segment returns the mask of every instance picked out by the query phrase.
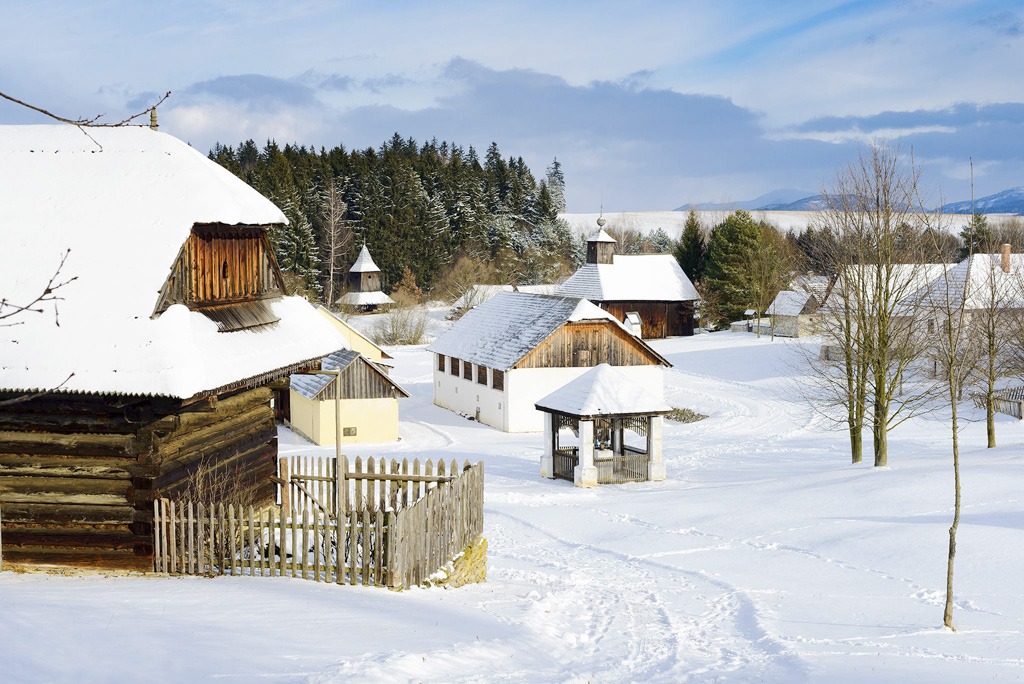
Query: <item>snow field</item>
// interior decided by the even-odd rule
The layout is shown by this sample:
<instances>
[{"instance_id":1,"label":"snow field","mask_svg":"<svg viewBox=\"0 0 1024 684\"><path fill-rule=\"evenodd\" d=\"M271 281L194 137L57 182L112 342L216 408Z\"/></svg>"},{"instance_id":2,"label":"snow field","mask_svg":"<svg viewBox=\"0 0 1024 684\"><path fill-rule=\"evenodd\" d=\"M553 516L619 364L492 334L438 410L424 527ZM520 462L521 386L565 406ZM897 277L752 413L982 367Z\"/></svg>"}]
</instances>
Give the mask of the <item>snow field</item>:
<instances>
[{"instance_id":1,"label":"snow field","mask_svg":"<svg viewBox=\"0 0 1024 684\"><path fill-rule=\"evenodd\" d=\"M1024 676L1024 509L1019 484L1024 451L1024 425L1004 416L998 422L999 449L984 450L984 423L974 421L963 428L964 509L958 541L956 634L941 629L947 535L952 516L952 473L947 427L938 414L914 419L892 433L889 469L849 464L844 432L828 432L829 424L798 395L799 342L732 332L653 342L676 367L666 373L666 400L711 416L693 425L667 422L664 437L669 480L585 489L538 477L541 436L503 434L431 405L431 356L420 347L388 349L396 359L393 377L413 394L401 404L402 442L345 449L348 455L485 460L486 466L485 533L489 542L489 582L454 590L387 591L318 585L306 581L237 578L73 577L0 573L0 656L7 681L206 681L210 680L502 682L742 681L915 682L999 680ZM334 453L281 430L281 453ZM965 403L961 408L972 419L982 416Z\"/></svg>"}]
</instances>

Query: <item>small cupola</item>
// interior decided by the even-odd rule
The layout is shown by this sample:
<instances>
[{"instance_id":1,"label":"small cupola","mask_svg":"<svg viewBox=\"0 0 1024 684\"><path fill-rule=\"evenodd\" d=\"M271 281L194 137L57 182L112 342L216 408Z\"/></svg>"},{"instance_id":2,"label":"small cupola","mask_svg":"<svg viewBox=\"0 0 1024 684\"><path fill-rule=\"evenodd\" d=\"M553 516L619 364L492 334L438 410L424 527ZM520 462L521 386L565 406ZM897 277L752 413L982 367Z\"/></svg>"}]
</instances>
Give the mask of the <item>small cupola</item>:
<instances>
[{"instance_id":1,"label":"small cupola","mask_svg":"<svg viewBox=\"0 0 1024 684\"><path fill-rule=\"evenodd\" d=\"M598 231L588 239L586 262L588 264L612 264L615 251L616 240L607 233L604 229L606 221L602 216L597 219Z\"/></svg>"}]
</instances>

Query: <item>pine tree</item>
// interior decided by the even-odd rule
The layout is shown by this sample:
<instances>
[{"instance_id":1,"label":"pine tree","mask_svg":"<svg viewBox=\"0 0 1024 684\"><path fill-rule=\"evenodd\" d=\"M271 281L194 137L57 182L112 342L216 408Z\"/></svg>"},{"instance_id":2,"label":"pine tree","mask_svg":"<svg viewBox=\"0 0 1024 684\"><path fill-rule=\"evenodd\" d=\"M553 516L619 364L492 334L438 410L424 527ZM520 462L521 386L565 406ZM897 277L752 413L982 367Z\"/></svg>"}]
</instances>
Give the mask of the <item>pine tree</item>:
<instances>
[{"instance_id":1,"label":"pine tree","mask_svg":"<svg viewBox=\"0 0 1024 684\"><path fill-rule=\"evenodd\" d=\"M761 239L761 228L748 212L739 209L712 230L707 251L707 259L703 277L705 287L713 292L718 300L722 318L719 323L739 319L751 304L747 285L749 278L746 268L747 257L757 249Z\"/></svg>"},{"instance_id":2,"label":"pine tree","mask_svg":"<svg viewBox=\"0 0 1024 684\"><path fill-rule=\"evenodd\" d=\"M704 273L707 250L707 246L700 221L695 211L691 209L687 217L682 234L675 250L675 256L685 274L694 283L701 279Z\"/></svg>"},{"instance_id":3,"label":"pine tree","mask_svg":"<svg viewBox=\"0 0 1024 684\"><path fill-rule=\"evenodd\" d=\"M970 222L964 227L960 234L962 242L958 256L960 261L972 254L984 253L990 251L992 247L993 236L988 224L987 217L983 214L972 214Z\"/></svg>"},{"instance_id":4,"label":"pine tree","mask_svg":"<svg viewBox=\"0 0 1024 684\"><path fill-rule=\"evenodd\" d=\"M558 213L564 212L566 208L565 195L565 180L561 165L555 157L552 162L548 167L546 173L546 184L552 199L552 204L555 212Z\"/></svg>"}]
</instances>

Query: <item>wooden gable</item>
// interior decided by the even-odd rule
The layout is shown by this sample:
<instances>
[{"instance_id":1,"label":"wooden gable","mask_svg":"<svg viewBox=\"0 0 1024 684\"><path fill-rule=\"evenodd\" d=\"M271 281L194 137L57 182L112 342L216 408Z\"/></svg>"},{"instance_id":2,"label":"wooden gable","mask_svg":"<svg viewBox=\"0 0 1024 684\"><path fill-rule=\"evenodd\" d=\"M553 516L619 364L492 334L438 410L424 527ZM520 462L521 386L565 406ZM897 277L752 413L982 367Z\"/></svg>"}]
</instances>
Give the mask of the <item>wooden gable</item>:
<instances>
[{"instance_id":1,"label":"wooden gable","mask_svg":"<svg viewBox=\"0 0 1024 684\"><path fill-rule=\"evenodd\" d=\"M153 316L157 316L173 304L183 304L192 310L202 312L217 323L221 331L237 330L272 323L278 320L263 300L280 297L285 293L283 278L275 260L264 228L260 226L228 226L221 224L196 224L181 250L161 291Z\"/></svg>"},{"instance_id":2,"label":"wooden gable","mask_svg":"<svg viewBox=\"0 0 1024 684\"><path fill-rule=\"evenodd\" d=\"M376 365L363 357L359 356L341 371L341 399L362 399L401 398L410 396L407 392L399 386ZM336 384L333 380L323 388L315 397L319 400L334 400L336 391Z\"/></svg>"},{"instance_id":3,"label":"wooden gable","mask_svg":"<svg viewBox=\"0 0 1024 684\"><path fill-rule=\"evenodd\" d=\"M592 320L576 322L566 322L515 364L514 368L589 367L604 363L614 366L671 365L645 343L627 332L614 322L607 320Z\"/></svg>"}]
</instances>

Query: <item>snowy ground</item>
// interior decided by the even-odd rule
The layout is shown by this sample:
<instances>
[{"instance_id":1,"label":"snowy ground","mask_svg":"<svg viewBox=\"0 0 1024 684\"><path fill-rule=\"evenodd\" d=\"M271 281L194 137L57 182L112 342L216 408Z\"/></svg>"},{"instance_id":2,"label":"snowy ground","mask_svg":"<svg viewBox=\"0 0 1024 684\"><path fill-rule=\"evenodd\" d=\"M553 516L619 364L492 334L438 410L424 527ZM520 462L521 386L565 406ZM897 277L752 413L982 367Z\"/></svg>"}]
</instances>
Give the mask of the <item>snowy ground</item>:
<instances>
[{"instance_id":1,"label":"snowy ground","mask_svg":"<svg viewBox=\"0 0 1024 684\"><path fill-rule=\"evenodd\" d=\"M273 578L67 577L0 573L0 680L15 682L206 681L653 681L912 682L1014 680L1024 676L1024 513L1021 471L1024 460L1024 424L1004 417L998 422L999 449L985 450L983 423L968 424L964 436L964 510L958 546L956 634L941 628L947 532L951 518L952 482L947 426L936 417L916 419L893 434L889 469L848 465L843 438L799 400L788 369L797 360L796 342L759 340L745 333L722 333L653 343L676 366L666 377L669 401L712 416L694 425L667 424L668 481L582 489L537 477L541 442L537 435L506 435L431 406L430 357L420 348L395 348L395 376L414 396L402 404L402 442L347 450L348 454L470 458L486 460L486 525L490 558L488 583L455 590L412 590L400 593ZM282 452L306 453L315 450L283 431Z\"/></svg>"}]
</instances>

